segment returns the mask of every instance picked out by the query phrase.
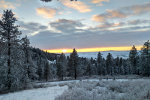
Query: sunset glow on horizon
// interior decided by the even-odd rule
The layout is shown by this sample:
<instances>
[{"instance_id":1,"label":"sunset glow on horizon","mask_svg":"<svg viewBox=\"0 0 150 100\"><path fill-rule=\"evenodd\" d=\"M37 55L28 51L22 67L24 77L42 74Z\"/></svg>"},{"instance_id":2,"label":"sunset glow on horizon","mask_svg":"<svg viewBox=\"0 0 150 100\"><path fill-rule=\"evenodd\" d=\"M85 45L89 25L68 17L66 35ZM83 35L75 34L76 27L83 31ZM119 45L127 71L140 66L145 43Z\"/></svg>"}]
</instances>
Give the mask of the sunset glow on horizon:
<instances>
[{"instance_id":1,"label":"sunset glow on horizon","mask_svg":"<svg viewBox=\"0 0 150 100\"><path fill-rule=\"evenodd\" d=\"M77 52L93 52L106 51L112 51L110 50L115 51L127 51L131 50L132 47L130 46L125 46L121 47L103 47L89 48L76 48ZM48 52L51 53L71 53L73 51L73 47L72 49L67 48L69 49L64 48L66 49L57 49L43 50ZM137 50L141 50L141 47L143 46L136 46Z\"/></svg>"}]
</instances>

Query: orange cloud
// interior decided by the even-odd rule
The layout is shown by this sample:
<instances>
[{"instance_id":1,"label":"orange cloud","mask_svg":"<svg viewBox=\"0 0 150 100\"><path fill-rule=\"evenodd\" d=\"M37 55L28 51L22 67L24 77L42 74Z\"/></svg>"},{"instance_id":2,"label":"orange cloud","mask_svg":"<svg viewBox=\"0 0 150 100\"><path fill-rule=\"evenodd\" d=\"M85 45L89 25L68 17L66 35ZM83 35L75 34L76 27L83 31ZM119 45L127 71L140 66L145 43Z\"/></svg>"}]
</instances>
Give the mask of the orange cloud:
<instances>
[{"instance_id":1,"label":"orange cloud","mask_svg":"<svg viewBox=\"0 0 150 100\"><path fill-rule=\"evenodd\" d=\"M132 16L136 16L142 14L142 15L146 13L150 12L150 3L146 3L141 5L136 5L124 7L119 8L121 9L111 10L106 10L106 12L98 15L94 15L92 16L92 20L98 22L103 22L111 19L115 19L119 18L117 19L131 17ZM96 0L95 3L98 3L96 1L98 0Z\"/></svg>"},{"instance_id":2,"label":"orange cloud","mask_svg":"<svg viewBox=\"0 0 150 100\"><path fill-rule=\"evenodd\" d=\"M115 10L107 10L107 13L109 13L108 18L125 18L127 16L125 14Z\"/></svg>"},{"instance_id":3,"label":"orange cloud","mask_svg":"<svg viewBox=\"0 0 150 100\"><path fill-rule=\"evenodd\" d=\"M93 15L92 18L93 21L100 22L104 22L105 20L105 18L103 16L99 15Z\"/></svg>"},{"instance_id":4,"label":"orange cloud","mask_svg":"<svg viewBox=\"0 0 150 100\"><path fill-rule=\"evenodd\" d=\"M137 5L130 8L133 10L134 14L138 14L146 12L150 12L150 3L148 3L144 5Z\"/></svg>"},{"instance_id":5,"label":"orange cloud","mask_svg":"<svg viewBox=\"0 0 150 100\"><path fill-rule=\"evenodd\" d=\"M19 5L17 4L14 5L13 3L5 1L6 0L0 0L0 8L6 9L10 8L11 9L15 9L16 5L17 6Z\"/></svg>"},{"instance_id":6,"label":"orange cloud","mask_svg":"<svg viewBox=\"0 0 150 100\"><path fill-rule=\"evenodd\" d=\"M104 14L98 15L94 15L92 16L92 20L98 22L103 22L107 20L107 19L116 18L123 18L127 17L125 14L120 12L116 10L106 10L108 11Z\"/></svg>"},{"instance_id":7,"label":"orange cloud","mask_svg":"<svg viewBox=\"0 0 150 100\"><path fill-rule=\"evenodd\" d=\"M103 5L102 2L109 2L109 0L92 0L92 3L97 4L99 4L101 7Z\"/></svg>"},{"instance_id":8,"label":"orange cloud","mask_svg":"<svg viewBox=\"0 0 150 100\"><path fill-rule=\"evenodd\" d=\"M71 2L68 0L62 0L62 3L63 5L76 10L82 13L90 12L91 10L88 5L87 5L84 3L80 1L71 1Z\"/></svg>"},{"instance_id":9,"label":"orange cloud","mask_svg":"<svg viewBox=\"0 0 150 100\"><path fill-rule=\"evenodd\" d=\"M45 18L53 18L56 14L56 9L50 8L37 8L36 11L38 14Z\"/></svg>"}]
</instances>

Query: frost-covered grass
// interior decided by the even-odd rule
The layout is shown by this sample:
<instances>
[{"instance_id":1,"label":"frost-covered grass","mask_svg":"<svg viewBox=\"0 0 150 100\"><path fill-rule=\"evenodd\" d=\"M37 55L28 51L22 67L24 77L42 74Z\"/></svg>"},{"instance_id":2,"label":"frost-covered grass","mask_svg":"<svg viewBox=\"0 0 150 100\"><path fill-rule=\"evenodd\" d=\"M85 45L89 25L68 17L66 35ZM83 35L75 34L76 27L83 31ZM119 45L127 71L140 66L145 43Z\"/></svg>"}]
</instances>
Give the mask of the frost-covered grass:
<instances>
[{"instance_id":1,"label":"frost-covered grass","mask_svg":"<svg viewBox=\"0 0 150 100\"><path fill-rule=\"evenodd\" d=\"M140 79L136 80L130 80L126 81L122 80L118 81L115 80L103 81L104 80L94 81L95 80L91 81L92 80L81 81L77 83L72 83L68 85L69 89L66 91L60 96L55 99L56 100L150 100L150 80L148 79Z\"/></svg>"},{"instance_id":2,"label":"frost-covered grass","mask_svg":"<svg viewBox=\"0 0 150 100\"><path fill-rule=\"evenodd\" d=\"M88 77L90 76L78 77L78 79L83 79L81 80L86 79L149 79L149 77L145 77L138 75L112 75L114 76L108 75L100 75L102 76L96 75L91 75L93 76Z\"/></svg>"},{"instance_id":3,"label":"frost-covered grass","mask_svg":"<svg viewBox=\"0 0 150 100\"><path fill-rule=\"evenodd\" d=\"M150 100L150 79L114 79L116 80L110 79L85 79L83 80L76 80L64 81L52 82L36 83L35 86L36 89L26 90L12 93L4 94L0 95L0 100Z\"/></svg>"}]
</instances>

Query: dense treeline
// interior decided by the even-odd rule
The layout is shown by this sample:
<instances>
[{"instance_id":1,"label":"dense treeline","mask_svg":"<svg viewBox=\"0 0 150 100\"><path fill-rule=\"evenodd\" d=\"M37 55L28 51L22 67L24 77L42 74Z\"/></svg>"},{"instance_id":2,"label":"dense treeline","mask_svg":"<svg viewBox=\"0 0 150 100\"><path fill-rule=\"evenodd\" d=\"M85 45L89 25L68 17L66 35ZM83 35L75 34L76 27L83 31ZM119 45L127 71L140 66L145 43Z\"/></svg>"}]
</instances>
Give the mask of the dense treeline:
<instances>
[{"instance_id":1,"label":"dense treeline","mask_svg":"<svg viewBox=\"0 0 150 100\"><path fill-rule=\"evenodd\" d=\"M79 57L75 49L74 48L73 53L70 54L70 57L67 57L67 61L66 62L66 58L60 62L56 63L58 70L59 70L58 77L62 77L60 79L64 79L62 78L65 75L67 75L64 77L74 77L75 80L78 77L96 75L130 75L132 74L146 76L150 76L150 42L148 41L144 43L144 44L140 51L137 51L136 47L134 45L131 49L129 54L129 58L125 59L121 58L122 57L113 58L112 54L108 53L107 57L105 58L103 58L101 53L99 52L96 59L91 58L91 59ZM61 66L61 70L58 69L60 69L58 65L61 63L64 63L60 65L68 65L66 66ZM62 53L59 59L61 59L61 56L65 55L63 54ZM65 70L67 71L64 71ZM63 76L62 75L63 73Z\"/></svg>"},{"instance_id":2,"label":"dense treeline","mask_svg":"<svg viewBox=\"0 0 150 100\"><path fill-rule=\"evenodd\" d=\"M79 57L76 50L74 48L73 51L70 55L66 57L63 53L61 54L54 54L45 52L37 48L34 48L30 46L30 42L27 36L22 38L21 39L22 34L19 30L18 26L15 24L17 20L11 10L6 10L3 14L1 19L0 20L0 93L19 90L21 89L32 88L32 83L36 81L47 81L55 79L63 80L66 79L76 79L79 77L97 75L125 75L134 74L146 76L150 76L150 43L149 41L145 42L141 50L142 51L137 51L135 46L133 46L129 54L129 58L125 59L117 57L118 58L113 58L112 54L108 53L107 57L103 58L101 53L99 52L96 59L94 58L90 58L92 59L87 58Z\"/></svg>"}]
</instances>

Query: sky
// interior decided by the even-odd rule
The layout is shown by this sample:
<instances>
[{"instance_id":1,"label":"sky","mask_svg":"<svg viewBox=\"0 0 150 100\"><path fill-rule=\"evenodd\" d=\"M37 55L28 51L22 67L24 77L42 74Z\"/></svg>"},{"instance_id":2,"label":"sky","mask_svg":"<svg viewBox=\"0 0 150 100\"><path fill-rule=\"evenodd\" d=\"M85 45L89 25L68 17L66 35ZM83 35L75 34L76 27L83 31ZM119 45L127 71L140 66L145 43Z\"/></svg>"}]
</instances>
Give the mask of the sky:
<instances>
[{"instance_id":1,"label":"sky","mask_svg":"<svg viewBox=\"0 0 150 100\"><path fill-rule=\"evenodd\" d=\"M119 50L129 50L132 45L135 45L139 50L145 41L150 40L150 0L80 0L76 1L64 0L53 0L50 2L46 3L39 0L0 0L0 17L2 16L3 10L10 9L14 12L16 17L18 20L17 24L19 25L24 37L26 35L30 38L31 46L41 48L39 49L47 50L50 52L68 52L72 50L72 48L77 48L81 52L87 51L89 52L96 51Z\"/></svg>"}]
</instances>

